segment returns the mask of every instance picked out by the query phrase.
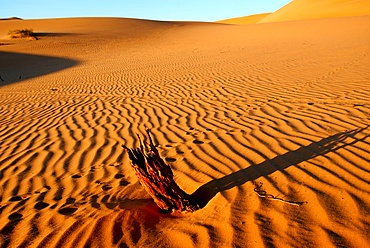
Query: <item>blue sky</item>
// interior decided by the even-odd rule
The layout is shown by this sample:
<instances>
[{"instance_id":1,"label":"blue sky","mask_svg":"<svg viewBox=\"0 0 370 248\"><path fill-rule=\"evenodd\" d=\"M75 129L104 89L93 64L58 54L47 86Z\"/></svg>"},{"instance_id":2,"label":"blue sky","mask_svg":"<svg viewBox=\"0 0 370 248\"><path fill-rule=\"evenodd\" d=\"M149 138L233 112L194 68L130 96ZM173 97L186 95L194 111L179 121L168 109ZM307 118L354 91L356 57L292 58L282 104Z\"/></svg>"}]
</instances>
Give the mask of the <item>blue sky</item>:
<instances>
[{"instance_id":1,"label":"blue sky","mask_svg":"<svg viewBox=\"0 0 370 248\"><path fill-rule=\"evenodd\" d=\"M0 11L0 18L17 17L25 19L53 18L66 17L123 17L160 20L209 21L213 21L259 13L272 12L286 5L291 0L2 0Z\"/></svg>"}]
</instances>

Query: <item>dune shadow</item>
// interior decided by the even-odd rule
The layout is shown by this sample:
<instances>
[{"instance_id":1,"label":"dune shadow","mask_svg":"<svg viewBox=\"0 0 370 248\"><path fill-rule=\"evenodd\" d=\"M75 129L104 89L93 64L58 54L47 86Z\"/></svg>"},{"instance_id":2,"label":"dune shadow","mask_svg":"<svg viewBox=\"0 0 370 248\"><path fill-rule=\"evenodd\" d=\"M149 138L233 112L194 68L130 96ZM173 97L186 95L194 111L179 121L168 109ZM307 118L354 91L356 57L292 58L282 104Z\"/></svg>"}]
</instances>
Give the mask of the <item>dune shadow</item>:
<instances>
[{"instance_id":1,"label":"dune shadow","mask_svg":"<svg viewBox=\"0 0 370 248\"><path fill-rule=\"evenodd\" d=\"M37 55L17 53L0 51L0 87L6 85L22 81L23 80L37 77L48 74L68 68L77 65L79 62L75 60L58 57Z\"/></svg>"},{"instance_id":2,"label":"dune shadow","mask_svg":"<svg viewBox=\"0 0 370 248\"><path fill-rule=\"evenodd\" d=\"M205 207L212 198L218 193L230 189L234 187L243 185L244 183L258 179L258 178L267 176L277 171L282 171L289 167L319 156L322 156L326 154L364 140L367 136L361 139L354 137L369 127L364 128L356 129L351 131L341 132L305 146L301 147L296 150L285 153L286 154L279 155L272 159L263 162L259 164L254 164L248 167L221 178L213 180L199 187L192 195L192 196L199 204L201 208ZM347 137L351 139L351 142L346 142Z\"/></svg>"},{"instance_id":3,"label":"dune shadow","mask_svg":"<svg viewBox=\"0 0 370 248\"><path fill-rule=\"evenodd\" d=\"M43 32L34 32L34 35L37 37L61 37L75 35L74 33L59 33Z\"/></svg>"}]
</instances>

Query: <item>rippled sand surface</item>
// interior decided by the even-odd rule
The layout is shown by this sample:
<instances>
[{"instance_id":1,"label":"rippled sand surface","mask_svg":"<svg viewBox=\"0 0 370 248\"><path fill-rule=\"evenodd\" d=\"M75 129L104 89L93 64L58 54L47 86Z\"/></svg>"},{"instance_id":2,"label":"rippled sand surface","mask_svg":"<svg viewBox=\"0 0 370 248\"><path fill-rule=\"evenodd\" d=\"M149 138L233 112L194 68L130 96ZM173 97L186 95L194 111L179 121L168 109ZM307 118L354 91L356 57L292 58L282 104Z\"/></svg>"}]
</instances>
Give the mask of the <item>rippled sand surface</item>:
<instances>
[{"instance_id":1,"label":"rippled sand surface","mask_svg":"<svg viewBox=\"0 0 370 248\"><path fill-rule=\"evenodd\" d=\"M236 26L211 23L163 22L113 18L91 18L0 21L0 36L15 28L33 28L39 39L34 41L0 38L0 136L0 243L2 247L363 247L370 242L370 27L370 16ZM149 128L161 154L172 167L176 182L187 192L194 195L204 207L199 211L179 217L160 213L153 201L139 184L122 145L131 147L139 145L135 133L145 134L145 126Z\"/></svg>"}]
</instances>

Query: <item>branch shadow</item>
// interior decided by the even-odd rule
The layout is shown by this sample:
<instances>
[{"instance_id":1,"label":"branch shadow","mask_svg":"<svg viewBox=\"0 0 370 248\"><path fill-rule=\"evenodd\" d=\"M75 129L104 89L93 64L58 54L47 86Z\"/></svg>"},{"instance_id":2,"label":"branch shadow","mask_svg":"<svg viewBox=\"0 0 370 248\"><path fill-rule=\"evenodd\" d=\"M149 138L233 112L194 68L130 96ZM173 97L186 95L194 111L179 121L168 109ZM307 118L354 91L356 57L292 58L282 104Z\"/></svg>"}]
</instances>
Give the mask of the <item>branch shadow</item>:
<instances>
[{"instance_id":1,"label":"branch shadow","mask_svg":"<svg viewBox=\"0 0 370 248\"><path fill-rule=\"evenodd\" d=\"M351 131L341 132L305 146L301 147L296 150L287 152L287 153L279 155L272 159L263 162L259 164L255 164L226 176L219 179L215 179L199 187L192 195L201 208L205 207L208 203L217 193L228 190L234 187L243 185L246 182L255 180L261 177L264 177L278 171L282 171L289 167L319 156L321 156L353 144L365 139L370 136L367 136L361 139L354 137L369 127L356 129ZM344 142L349 137L354 140L351 142Z\"/></svg>"},{"instance_id":2,"label":"branch shadow","mask_svg":"<svg viewBox=\"0 0 370 248\"><path fill-rule=\"evenodd\" d=\"M27 54L8 52L0 51L0 87L6 85L19 82L26 79L33 78L48 74L68 68L77 65L79 62L75 60L58 57L47 56Z\"/></svg>"}]
</instances>

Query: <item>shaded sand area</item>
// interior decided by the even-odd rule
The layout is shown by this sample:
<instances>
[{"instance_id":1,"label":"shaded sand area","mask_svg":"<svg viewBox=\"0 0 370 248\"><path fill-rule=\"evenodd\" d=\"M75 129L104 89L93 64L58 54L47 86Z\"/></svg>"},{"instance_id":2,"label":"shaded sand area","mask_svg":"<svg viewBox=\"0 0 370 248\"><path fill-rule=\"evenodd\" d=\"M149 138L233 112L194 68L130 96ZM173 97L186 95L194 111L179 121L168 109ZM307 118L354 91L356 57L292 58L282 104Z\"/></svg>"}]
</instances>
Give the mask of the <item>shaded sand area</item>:
<instances>
[{"instance_id":1,"label":"shaded sand area","mask_svg":"<svg viewBox=\"0 0 370 248\"><path fill-rule=\"evenodd\" d=\"M237 26L211 23L165 22L108 18L97 18L0 21L0 74L4 82L0 81L0 241L2 247L363 247L370 242L370 39L370 16L364 16ZM145 126L150 128L161 155L173 168L176 182L188 193L192 193L204 207L195 213L177 217L160 213L153 201L139 184L121 144L131 147L139 145L135 133L145 134ZM34 41L5 39L6 31L16 28L32 28L40 40ZM269 198L270 194L286 201L304 203L300 206Z\"/></svg>"}]
</instances>

